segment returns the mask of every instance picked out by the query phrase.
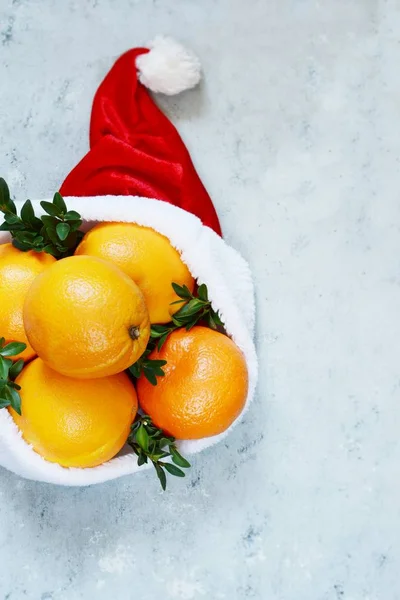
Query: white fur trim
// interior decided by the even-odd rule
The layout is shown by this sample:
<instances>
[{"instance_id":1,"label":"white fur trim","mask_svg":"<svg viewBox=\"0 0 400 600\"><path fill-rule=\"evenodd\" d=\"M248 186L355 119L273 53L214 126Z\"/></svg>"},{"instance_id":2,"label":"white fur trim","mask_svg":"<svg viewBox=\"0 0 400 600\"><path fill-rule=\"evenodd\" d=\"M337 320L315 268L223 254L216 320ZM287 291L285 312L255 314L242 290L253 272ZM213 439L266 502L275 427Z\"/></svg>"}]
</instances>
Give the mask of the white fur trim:
<instances>
[{"instance_id":1,"label":"white fur trim","mask_svg":"<svg viewBox=\"0 0 400 600\"><path fill-rule=\"evenodd\" d=\"M195 54L184 47L174 39L163 36L157 36L148 46L150 51L137 57L136 63L139 73L139 81L153 92L160 92L167 95L174 95L188 89L192 88L198 84L201 78L201 65L199 60Z\"/></svg>"},{"instance_id":2,"label":"white fur trim","mask_svg":"<svg viewBox=\"0 0 400 600\"><path fill-rule=\"evenodd\" d=\"M132 222L151 227L168 237L173 245L182 253L182 258L198 281L207 284L214 308L220 311L228 332L244 353L249 371L249 391L246 403L246 409L254 395L257 378L257 359L253 341L255 309L254 304L254 290L248 265L242 257L209 228L204 226L197 217L183 210L161 201L137 197L105 196L106 197L65 198L69 209L78 211L85 221L86 230L97 221L113 221ZM46 461L24 442L14 422L6 409L0 409L0 465L26 478L64 485L82 486L106 481L139 471L136 456L130 453L121 455L105 464L90 469L65 468ZM178 444L184 454L196 453L219 442L237 424L238 419L229 430L218 436L196 440L182 440ZM36 214L43 214L39 201L33 201ZM7 234L0 232L0 244L8 241ZM141 469L149 467L145 464Z\"/></svg>"}]
</instances>

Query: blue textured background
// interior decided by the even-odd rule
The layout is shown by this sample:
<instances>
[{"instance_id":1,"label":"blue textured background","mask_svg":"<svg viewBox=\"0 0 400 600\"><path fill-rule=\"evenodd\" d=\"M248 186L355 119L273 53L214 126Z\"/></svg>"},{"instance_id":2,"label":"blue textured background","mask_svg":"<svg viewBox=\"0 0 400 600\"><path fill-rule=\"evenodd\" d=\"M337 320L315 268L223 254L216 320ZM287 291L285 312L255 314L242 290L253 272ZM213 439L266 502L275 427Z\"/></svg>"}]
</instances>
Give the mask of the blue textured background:
<instances>
[{"instance_id":1,"label":"blue textured background","mask_svg":"<svg viewBox=\"0 0 400 600\"><path fill-rule=\"evenodd\" d=\"M395 600L400 598L400 490L398 482L400 451L400 333L399 186L400 3L396 0L246 0L63 0L0 0L0 170L18 198L49 196L86 150L90 104L97 85L118 54L161 33L173 34L199 53L206 77L201 88L178 97L158 100L182 134L220 214L227 239L250 260L257 286L258 336L261 376L257 399L245 419L225 443L196 457L188 479L170 481L168 493L162 495L152 471L88 489L65 489L21 480L0 470L0 598L50 600L107 599L176 600Z\"/></svg>"}]
</instances>

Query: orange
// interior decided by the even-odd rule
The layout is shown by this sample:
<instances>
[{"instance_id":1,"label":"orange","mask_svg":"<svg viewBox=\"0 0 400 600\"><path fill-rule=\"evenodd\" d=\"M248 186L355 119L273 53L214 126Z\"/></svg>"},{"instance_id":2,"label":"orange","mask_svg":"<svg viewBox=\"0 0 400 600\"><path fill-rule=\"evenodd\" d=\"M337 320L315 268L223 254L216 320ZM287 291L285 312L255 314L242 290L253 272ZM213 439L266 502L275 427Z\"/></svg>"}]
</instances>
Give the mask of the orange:
<instances>
[{"instance_id":1,"label":"orange","mask_svg":"<svg viewBox=\"0 0 400 600\"><path fill-rule=\"evenodd\" d=\"M19 356L12 359L21 358L27 361L35 356L35 352L28 343L23 324L23 306L26 294L35 277L50 265L54 263L56 259L47 253L38 253L33 251L21 252L10 243L0 245L0 337L5 337L7 342L16 341L27 343L27 347Z\"/></svg>"},{"instance_id":2,"label":"orange","mask_svg":"<svg viewBox=\"0 0 400 600\"><path fill-rule=\"evenodd\" d=\"M26 297L23 316L26 334L30 343L38 355L46 364L64 375L80 378L102 377L123 371L135 362L145 350L150 334L148 313L142 293L133 281L113 264L91 256L75 256L58 261L37 277L30 288Z\"/></svg>"},{"instance_id":3,"label":"orange","mask_svg":"<svg viewBox=\"0 0 400 600\"><path fill-rule=\"evenodd\" d=\"M16 380L21 387L22 417L10 408L10 413L20 430L25 441L33 446L34 450L47 460L68 467L92 467L107 461L117 454L125 443L129 434L131 424L137 412L137 396L133 385L125 373L109 376L104 378L84 381L66 377L49 368L41 359L37 358L26 366Z\"/></svg>"},{"instance_id":4,"label":"orange","mask_svg":"<svg viewBox=\"0 0 400 600\"><path fill-rule=\"evenodd\" d=\"M137 388L139 403L144 412L150 415L154 423L169 434L180 439L194 439L217 435L229 427L242 411L247 396L248 386L248 374L245 359L241 351L229 337L206 327L197 326L188 331L181 329L175 330L168 338L160 352L154 351L148 358L166 360L167 364L163 368L166 376L157 378L157 386L152 386L143 375L138 381Z\"/></svg>"},{"instance_id":5,"label":"orange","mask_svg":"<svg viewBox=\"0 0 400 600\"><path fill-rule=\"evenodd\" d=\"M174 282L182 286L185 285L192 291L194 287L194 280L179 254L167 238L150 228L131 223L102 223L97 225L87 233L74 253L78 255L91 255L111 261L124 271L140 288L144 294L150 317L151 323L166 323L171 321L171 315L181 308L180 304L172 306L170 304L178 299L170 283Z\"/></svg>"}]
</instances>

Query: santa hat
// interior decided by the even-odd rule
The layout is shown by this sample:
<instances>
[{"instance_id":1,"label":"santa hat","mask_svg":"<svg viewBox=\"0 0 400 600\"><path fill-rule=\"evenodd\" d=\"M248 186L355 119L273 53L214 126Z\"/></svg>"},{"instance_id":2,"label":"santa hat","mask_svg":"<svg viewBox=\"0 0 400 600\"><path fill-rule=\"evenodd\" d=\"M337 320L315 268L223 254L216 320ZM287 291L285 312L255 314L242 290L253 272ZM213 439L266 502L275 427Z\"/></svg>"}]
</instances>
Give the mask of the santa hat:
<instances>
[{"instance_id":1,"label":"santa hat","mask_svg":"<svg viewBox=\"0 0 400 600\"><path fill-rule=\"evenodd\" d=\"M205 224L221 235L220 225L212 202L197 173L187 150L176 129L156 105L146 88L171 95L193 87L201 80L201 70L199 60L195 55L170 38L158 37L148 47L130 49L118 59L99 87L93 102L90 127L90 150L68 176L59 190L63 196L86 196L125 195L146 197L165 201L194 214Z\"/></svg>"}]
</instances>

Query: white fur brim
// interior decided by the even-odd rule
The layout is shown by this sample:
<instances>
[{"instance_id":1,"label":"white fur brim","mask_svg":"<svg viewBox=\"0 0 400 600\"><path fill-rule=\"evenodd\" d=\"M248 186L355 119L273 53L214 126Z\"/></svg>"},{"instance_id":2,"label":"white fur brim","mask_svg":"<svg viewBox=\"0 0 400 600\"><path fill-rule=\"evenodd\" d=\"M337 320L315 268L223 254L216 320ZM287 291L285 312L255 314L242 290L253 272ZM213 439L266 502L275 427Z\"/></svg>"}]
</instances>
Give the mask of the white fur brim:
<instances>
[{"instance_id":1,"label":"white fur brim","mask_svg":"<svg viewBox=\"0 0 400 600\"><path fill-rule=\"evenodd\" d=\"M210 298L215 309L220 311L228 333L243 352L246 360L249 372L249 391L245 411L254 395L257 378L257 359L253 341L255 313L253 284L249 268L245 260L213 231L203 225L197 217L183 210L161 201L138 197L116 196L93 197L66 198L68 209L77 211L82 215L87 229L96 222L103 221L135 222L152 228L169 238L173 246L181 252L182 258L198 282L207 284ZM0 414L0 465L26 478L60 485L83 486L106 481L139 471L136 455L130 453L119 456L102 465L89 469L64 468L59 465L45 461L23 440L19 431L6 409L1 409ZM238 419L227 431L218 436L196 440L181 440L178 444L183 454L196 453L219 442L237 425ZM36 214L43 214L39 201L33 201ZM9 241L6 234L0 233L0 244ZM143 465L140 469L148 468L149 465Z\"/></svg>"}]
</instances>

